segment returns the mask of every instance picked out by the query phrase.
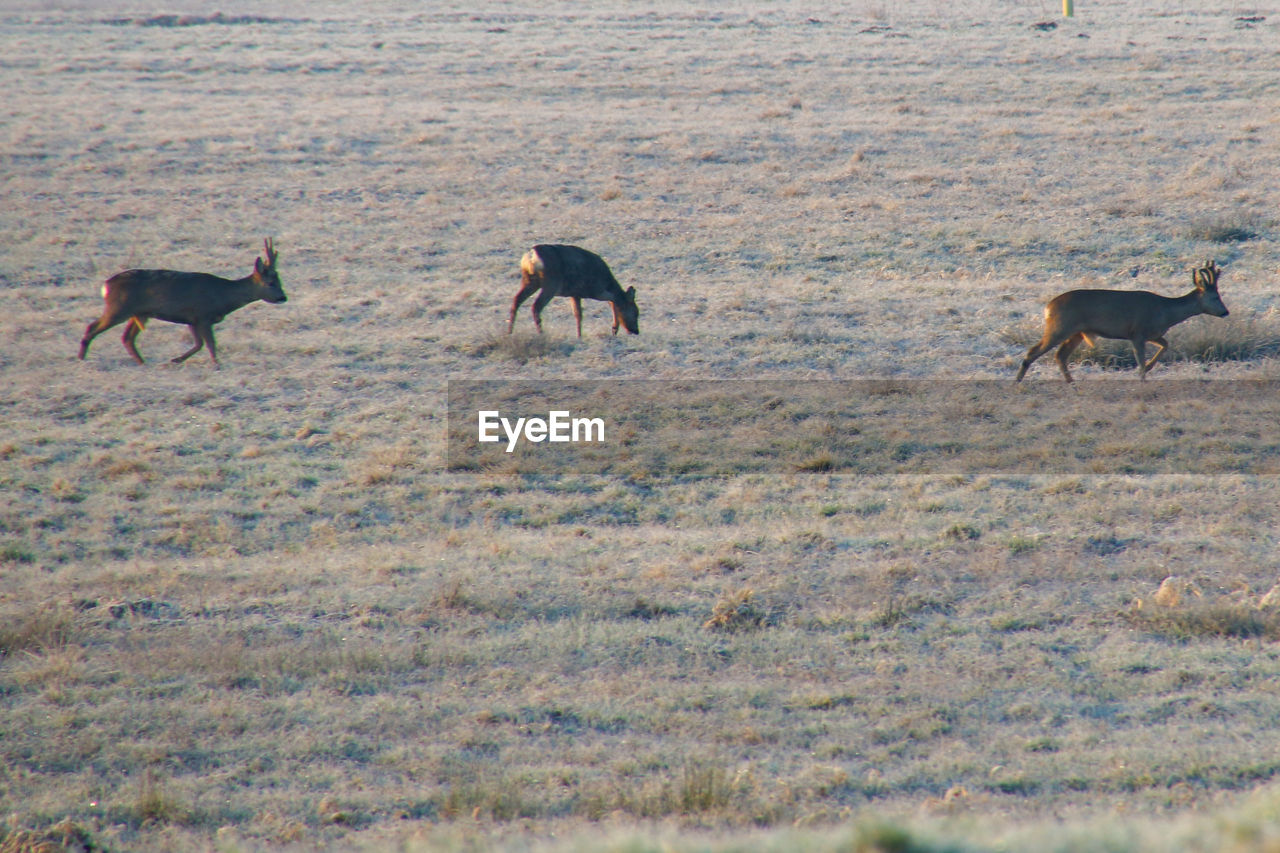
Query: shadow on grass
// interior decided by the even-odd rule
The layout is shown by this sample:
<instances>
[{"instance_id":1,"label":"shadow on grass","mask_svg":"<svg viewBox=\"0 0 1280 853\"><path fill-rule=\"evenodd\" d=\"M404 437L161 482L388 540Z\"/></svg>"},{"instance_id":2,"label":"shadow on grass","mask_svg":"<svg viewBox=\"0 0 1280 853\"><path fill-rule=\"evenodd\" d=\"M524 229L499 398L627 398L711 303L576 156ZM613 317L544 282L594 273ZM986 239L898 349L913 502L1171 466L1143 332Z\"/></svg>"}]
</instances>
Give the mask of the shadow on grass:
<instances>
[{"instance_id":1,"label":"shadow on grass","mask_svg":"<svg viewBox=\"0 0 1280 853\"><path fill-rule=\"evenodd\" d=\"M522 365L534 360L551 356L568 356L574 351L575 345L571 341L538 334L512 334L498 333L475 342L464 350L471 357L484 359L493 358L515 362Z\"/></svg>"}]
</instances>

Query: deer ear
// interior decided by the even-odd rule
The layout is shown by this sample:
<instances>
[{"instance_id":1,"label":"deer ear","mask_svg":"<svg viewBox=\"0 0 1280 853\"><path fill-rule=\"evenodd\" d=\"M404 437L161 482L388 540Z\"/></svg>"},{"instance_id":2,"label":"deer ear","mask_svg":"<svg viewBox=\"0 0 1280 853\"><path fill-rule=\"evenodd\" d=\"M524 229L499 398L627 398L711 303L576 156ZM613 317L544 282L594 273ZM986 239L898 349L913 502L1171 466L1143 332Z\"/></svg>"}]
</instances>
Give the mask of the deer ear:
<instances>
[{"instance_id":1,"label":"deer ear","mask_svg":"<svg viewBox=\"0 0 1280 853\"><path fill-rule=\"evenodd\" d=\"M636 291L634 286L632 286L627 289L626 294L627 298L634 303L635 299Z\"/></svg>"},{"instance_id":2,"label":"deer ear","mask_svg":"<svg viewBox=\"0 0 1280 853\"><path fill-rule=\"evenodd\" d=\"M255 258L255 271L261 273L265 271L265 269L261 257Z\"/></svg>"}]
</instances>

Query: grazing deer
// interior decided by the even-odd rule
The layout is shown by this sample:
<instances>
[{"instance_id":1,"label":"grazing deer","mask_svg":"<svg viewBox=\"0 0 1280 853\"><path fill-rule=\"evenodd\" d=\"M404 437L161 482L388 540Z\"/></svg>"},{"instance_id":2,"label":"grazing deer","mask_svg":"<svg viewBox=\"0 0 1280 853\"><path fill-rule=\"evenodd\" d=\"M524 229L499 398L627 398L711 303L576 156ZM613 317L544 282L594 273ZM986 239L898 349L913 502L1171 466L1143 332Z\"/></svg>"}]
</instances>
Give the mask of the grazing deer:
<instances>
[{"instance_id":1,"label":"grazing deer","mask_svg":"<svg viewBox=\"0 0 1280 853\"><path fill-rule=\"evenodd\" d=\"M1219 270L1211 259L1200 269L1193 271L1194 290L1180 297L1172 298L1145 291L1136 292L1095 289L1074 290L1061 294L1049 302L1045 309L1045 329L1042 339L1027 351L1016 379L1020 382L1032 363L1051 348L1060 345L1055 357L1066 382L1073 381L1067 366L1067 359L1082 341L1092 347L1094 337L1129 340L1137 360L1140 380L1144 378L1169 343L1163 336L1169 328L1199 314L1225 317L1229 313L1218 292ZM1149 340L1159 347L1150 360L1145 360L1145 344Z\"/></svg>"},{"instance_id":2,"label":"grazing deer","mask_svg":"<svg viewBox=\"0 0 1280 853\"><path fill-rule=\"evenodd\" d=\"M570 296L577 325L577 337L581 338L582 311L581 300L585 298L611 302L613 314L613 332L616 336L620 323L632 334L638 334L638 309L635 299L635 287L630 287L624 292L602 257L574 245L535 245L521 259L521 285L513 300L509 317L508 335L512 330L518 309L523 302L536 291L541 290L532 307L532 314L538 333L542 332L541 311L556 296Z\"/></svg>"},{"instance_id":3,"label":"grazing deer","mask_svg":"<svg viewBox=\"0 0 1280 853\"><path fill-rule=\"evenodd\" d=\"M194 337L196 346L172 361L179 364L207 345L213 364L218 365L213 327L230 313L259 299L273 304L287 301L276 268L277 255L271 239L267 238L264 244L267 261L256 258L253 272L243 279L230 280L204 273L134 269L121 272L108 279L101 288L106 307L100 318L88 325L80 346L79 359L84 360L91 341L99 334L122 322L128 321L122 338L126 349L139 364L145 363L133 342L151 318L188 325Z\"/></svg>"}]
</instances>

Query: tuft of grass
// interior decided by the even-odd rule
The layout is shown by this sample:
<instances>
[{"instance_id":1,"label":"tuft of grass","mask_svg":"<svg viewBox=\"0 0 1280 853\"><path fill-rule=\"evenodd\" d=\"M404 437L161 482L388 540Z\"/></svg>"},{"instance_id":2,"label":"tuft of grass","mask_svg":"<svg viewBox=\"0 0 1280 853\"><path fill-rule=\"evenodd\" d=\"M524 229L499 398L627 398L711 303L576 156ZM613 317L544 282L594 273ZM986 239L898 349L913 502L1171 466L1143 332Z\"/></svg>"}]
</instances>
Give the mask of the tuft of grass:
<instances>
[{"instance_id":1,"label":"tuft of grass","mask_svg":"<svg viewBox=\"0 0 1280 853\"><path fill-rule=\"evenodd\" d=\"M720 765L697 762L688 762L684 767L678 790L677 804L682 814L697 814L717 811L729 805L732 795L731 777L726 768Z\"/></svg>"},{"instance_id":2,"label":"tuft of grass","mask_svg":"<svg viewBox=\"0 0 1280 853\"><path fill-rule=\"evenodd\" d=\"M636 599L633 605L622 614L627 618L648 621L673 617L679 614L679 609L670 605L655 603L641 597Z\"/></svg>"},{"instance_id":3,"label":"tuft of grass","mask_svg":"<svg viewBox=\"0 0 1280 853\"><path fill-rule=\"evenodd\" d=\"M71 642L76 632L74 615L63 606L48 606L29 613L17 616L10 615L0 620L0 659L25 651L41 653L64 648Z\"/></svg>"},{"instance_id":4,"label":"tuft of grass","mask_svg":"<svg viewBox=\"0 0 1280 853\"><path fill-rule=\"evenodd\" d=\"M754 601L754 591L748 587L734 592L728 593L714 605L711 615L702 625L704 630L732 633L758 629L766 625L768 616Z\"/></svg>"},{"instance_id":5,"label":"tuft of grass","mask_svg":"<svg viewBox=\"0 0 1280 853\"><path fill-rule=\"evenodd\" d=\"M0 853L105 853L108 848L94 840L92 833L83 826L74 822L68 818L43 830L18 830L6 835L3 825L0 825Z\"/></svg>"},{"instance_id":6,"label":"tuft of grass","mask_svg":"<svg viewBox=\"0 0 1280 853\"><path fill-rule=\"evenodd\" d=\"M919 595L892 595L885 604L870 620L870 626L881 628L891 628L899 625L912 626L912 617L918 614L929 612L945 613L952 609L945 602Z\"/></svg>"},{"instance_id":7,"label":"tuft of grass","mask_svg":"<svg viewBox=\"0 0 1280 853\"><path fill-rule=\"evenodd\" d=\"M1027 752L1040 753L1055 753L1061 751L1061 743L1055 739L1050 737L1040 737L1032 740L1027 743L1026 748Z\"/></svg>"},{"instance_id":8,"label":"tuft of grass","mask_svg":"<svg viewBox=\"0 0 1280 853\"><path fill-rule=\"evenodd\" d=\"M477 342L466 349L467 354L475 358L481 359L493 357L523 365L535 360L554 355L567 356L573 351L574 344L567 340L560 340L545 334L498 333Z\"/></svg>"},{"instance_id":9,"label":"tuft of grass","mask_svg":"<svg viewBox=\"0 0 1280 853\"><path fill-rule=\"evenodd\" d=\"M1197 639L1216 638L1262 639L1274 641L1280 638L1280 612L1273 610L1261 610L1249 603L1230 601L1203 603L1195 599L1191 603L1165 607L1140 606L1127 613L1127 619L1132 625L1157 635L1180 642L1189 642Z\"/></svg>"},{"instance_id":10,"label":"tuft of grass","mask_svg":"<svg viewBox=\"0 0 1280 853\"><path fill-rule=\"evenodd\" d=\"M353 483L363 486L385 485L407 476L420 461L420 456L407 443L394 446L379 448L371 453L354 467L352 474Z\"/></svg>"},{"instance_id":11,"label":"tuft of grass","mask_svg":"<svg viewBox=\"0 0 1280 853\"><path fill-rule=\"evenodd\" d=\"M68 503L81 503L85 498L83 493L75 484L64 478L55 478L51 484L49 491L52 499Z\"/></svg>"},{"instance_id":12,"label":"tuft of grass","mask_svg":"<svg viewBox=\"0 0 1280 853\"><path fill-rule=\"evenodd\" d=\"M436 594L434 602L437 607L447 610L465 610L468 606L468 598L464 592L462 579L454 578L443 586Z\"/></svg>"},{"instance_id":13,"label":"tuft of grass","mask_svg":"<svg viewBox=\"0 0 1280 853\"><path fill-rule=\"evenodd\" d=\"M36 559L35 554L28 546L15 542L8 542L0 545L0 564L8 563L27 564L34 563Z\"/></svg>"},{"instance_id":14,"label":"tuft of grass","mask_svg":"<svg viewBox=\"0 0 1280 853\"><path fill-rule=\"evenodd\" d=\"M1019 555L1029 553L1040 548L1045 538L1041 536L1028 536L1019 534L1008 537L1005 543L1010 553L1014 555Z\"/></svg>"},{"instance_id":15,"label":"tuft of grass","mask_svg":"<svg viewBox=\"0 0 1280 853\"><path fill-rule=\"evenodd\" d=\"M1259 236L1256 224L1248 218L1238 221L1221 218L1196 220L1189 227L1187 233L1190 239L1221 244L1246 242Z\"/></svg>"},{"instance_id":16,"label":"tuft of grass","mask_svg":"<svg viewBox=\"0 0 1280 853\"><path fill-rule=\"evenodd\" d=\"M321 799L316 808L316 816L322 823L332 825L357 827L368 822L366 816L359 811L345 806L333 797L329 796Z\"/></svg>"},{"instance_id":17,"label":"tuft of grass","mask_svg":"<svg viewBox=\"0 0 1280 853\"><path fill-rule=\"evenodd\" d=\"M828 453L821 453L796 464L795 468L798 472L813 473L829 472L835 469L837 462L834 456Z\"/></svg>"},{"instance_id":18,"label":"tuft of grass","mask_svg":"<svg viewBox=\"0 0 1280 853\"><path fill-rule=\"evenodd\" d=\"M946 529L944 535L948 538L957 541L968 541L975 540L981 537L981 530L973 524L965 522L957 522Z\"/></svg>"},{"instance_id":19,"label":"tuft of grass","mask_svg":"<svg viewBox=\"0 0 1280 853\"><path fill-rule=\"evenodd\" d=\"M1244 318L1239 320L1212 323L1201 320L1189 322L1185 333L1171 340L1170 352L1163 354L1160 360L1190 361L1204 363L1238 362L1280 356L1280 330L1265 319Z\"/></svg>"},{"instance_id":20,"label":"tuft of grass","mask_svg":"<svg viewBox=\"0 0 1280 853\"><path fill-rule=\"evenodd\" d=\"M191 818L191 810L175 796L155 771L149 770L144 774L140 783L137 796L129 811L129 816L136 825L146 826L160 824L181 824L189 822Z\"/></svg>"},{"instance_id":21,"label":"tuft of grass","mask_svg":"<svg viewBox=\"0 0 1280 853\"><path fill-rule=\"evenodd\" d=\"M483 778L451 784L439 807L439 814L448 819L456 819L461 817L486 818L497 820L511 820L527 811L519 794L519 788L504 776L492 778Z\"/></svg>"},{"instance_id":22,"label":"tuft of grass","mask_svg":"<svg viewBox=\"0 0 1280 853\"><path fill-rule=\"evenodd\" d=\"M884 511L888 505L886 501L880 500L869 500L854 506L852 510L858 517L867 518L877 515Z\"/></svg>"},{"instance_id":23,"label":"tuft of grass","mask_svg":"<svg viewBox=\"0 0 1280 853\"><path fill-rule=\"evenodd\" d=\"M896 823L876 822L859 826L850 845L846 848L854 853L959 853L966 848L957 844L927 840L911 830Z\"/></svg>"},{"instance_id":24,"label":"tuft of grass","mask_svg":"<svg viewBox=\"0 0 1280 853\"><path fill-rule=\"evenodd\" d=\"M664 818L673 816L694 817L704 815L721 815L745 805L750 798L746 787L737 782L726 767L718 763L701 760L686 760L677 778L635 789L626 786L588 790L574 800L574 812L595 821L611 813L621 813L644 819Z\"/></svg>"}]
</instances>

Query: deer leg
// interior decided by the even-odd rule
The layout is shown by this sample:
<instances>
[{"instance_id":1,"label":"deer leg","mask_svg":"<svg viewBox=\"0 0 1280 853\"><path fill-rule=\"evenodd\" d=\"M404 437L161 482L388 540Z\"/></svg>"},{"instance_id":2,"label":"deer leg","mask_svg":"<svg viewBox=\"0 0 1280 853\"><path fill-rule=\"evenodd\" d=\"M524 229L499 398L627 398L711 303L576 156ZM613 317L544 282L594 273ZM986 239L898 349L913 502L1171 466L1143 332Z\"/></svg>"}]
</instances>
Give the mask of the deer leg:
<instances>
[{"instance_id":1,"label":"deer leg","mask_svg":"<svg viewBox=\"0 0 1280 853\"><path fill-rule=\"evenodd\" d=\"M1138 368L1140 380L1145 380L1145 376L1151 365L1146 362L1145 353L1145 339L1139 338L1130 341L1133 349Z\"/></svg>"},{"instance_id":2,"label":"deer leg","mask_svg":"<svg viewBox=\"0 0 1280 853\"><path fill-rule=\"evenodd\" d=\"M216 344L212 323L205 323L202 326L204 340L210 354L213 363L215 367L220 369L220 362L218 362Z\"/></svg>"},{"instance_id":3,"label":"deer leg","mask_svg":"<svg viewBox=\"0 0 1280 853\"><path fill-rule=\"evenodd\" d=\"M581 328L582 316L581 299L578 297L571 297L572 305L577 327L577 337L581 339Z\"/></svg>"},{"instance_id":4,"label":"deer leg","mask_svg":"<svg viewBox=\"0 0 1280 853\"><path fill-rule=\"evenodd\" d=\"M126 349L139 364L144 364L144 361L137 349L135 344L135 340L145 326L146 320L137 316L130 318L126 325L125 330L122 336L122 341Z\"/></svg>"},{"instance_id":5,"label":"deer leg","mask_svg":"<svg viewBox=\"0 0 1280 853\"><path fill-rule=\"evenodd\" d=\"M524 282L520 290L515 294L509 314L508 334L511 334L514 324L518 309L526 299L540 288L540 286L529 282Z\"/></svg>"},{"instance_id":6,"label":"deer leg","mask_svg":"<svg viewBox=\"0 0 1280 853\"><path fill-rule=\"evenodd\" d=\"M199 324L192 323L188 327L192 334L194 343L191 349L179 356L171 359L171 363L181 363L200 350L204 347L206 342Z\"/></svg>"},{"instance_id":7,"label":"deer leg","mask_svg":"<svg viewBox=\"0 0 1280 853\"><path fill-rule=\"evenodd\" d=\"M616 337L621 321L621 313L616 303L610 302L612 310L613 318L612 332Z\"/></svg>"},{"instance_id":8,"label":"deer leg","mask_svg":"<svg viewBox=\"0 0 1280 853\"><path fill-rule=\"evenodd\" d=\"M540 316L543 309L555 296L546 289L543 290L534 301L531 311L533 316L536 328L539 333L543 332Z\"/></svg>"},{"instance_id":9,"label":"deer leg","mask_svg":"<svg viewBox=\"0 0 1280 853\"><path fill-rule=\"evenodd\" d=\"M1028 350L1025 356L1015 381L1020 382L1024 377L1026 372L1033 362L1050 349L1057 343L1050 334L1046 334L1044 338Z\"/></svg>"},{"instance_id":10,"label":"deer leg","mask_svg":"<svg viewBox=\"0 0 1280 853\"><path fill-rule=\"evenodd\" d=\"M1059 368L1065 379L1069 383L1073 381L1068 369L1068 359L1072 352L1084 341L1085 337L1083 333L1077 333L1065 340L1059 348L1055 356Z\"/></svg>"},{"instance_id":11,"label":"deer leg","mask_svg":"<svg viewBox=\"0 0 1280 853\"><path fill-rule=\"evenodd\" d=\"M181 363L204 347L205 343L203 338L196 324L192 324L188 327L191 332L194 340L194 346L189 350L183 354L172 359L172 363Z\"/></svg>"},{"instance_id":12,"label":"deer leg","mask_svg":"<svg viewBox=\"0 0 1280 853\"><path fill-rule=\"evenodd\" d=\"M1168 348L1168 343L1166 339L1162 337L1158 337L1150 339L1159 348L1145 364L1144 373L1152 368L1160 356Z\"/></svg>"},{"instance_id":13,"label":"deer leg","mask_svg":"<svg viewBox=\"0 0 1280 853\"><path fill-rule=\"evenodd\" d=\"M120 319L114 319L108 314L104 314L103 316L89 324L82 339L78 357L80 360L84 360L90 344L95 337L120 322Z\"/></svg>"}]
</instances>

